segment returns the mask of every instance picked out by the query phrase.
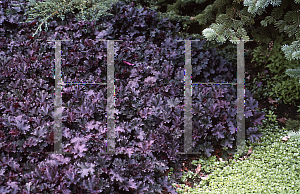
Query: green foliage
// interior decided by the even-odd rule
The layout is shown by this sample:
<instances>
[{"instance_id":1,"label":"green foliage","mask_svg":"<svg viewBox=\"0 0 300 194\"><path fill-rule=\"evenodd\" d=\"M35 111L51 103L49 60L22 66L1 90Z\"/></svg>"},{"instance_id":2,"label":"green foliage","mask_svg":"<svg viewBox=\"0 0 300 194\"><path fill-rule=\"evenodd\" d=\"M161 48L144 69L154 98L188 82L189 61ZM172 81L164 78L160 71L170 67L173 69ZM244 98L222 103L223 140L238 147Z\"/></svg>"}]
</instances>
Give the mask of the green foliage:
<instances>
[{"instance_id":1,"label":"green foliage","mask_svg":"<svg viewBox=\"0 0 300 194\"><path fill-rule=\"evenodd\" d=\"M74 10L76 9L80 11L80 15L76 15L76 20L79 21L79 20L88 21L98 20L99 17L103 15L113 15L108 13L107 14L107 10L111 8L112 3L118 2L115 0L62 0L64 1L58 0L46 0L42 2L34 0L29 0L30 3L27 8L29 11L24 14L29 16L26 21L21 23L31 22L37 18L43 18L39 21L41 22L33 36L33 37L38 33L36 32L41 31L42 24L46 24L45 25L46 32L48 29L48 23L47 21L53 18L57 15L62 20L64 20L67 13L75 13Z\"/></svg>"},{"instance_id":2,"label":"green foliage","mask_svg":"<svg viewBox=\"0 0 300 194\"><path fill-rule=\"evenodd\" d=\"M244 7L239 6L232 4L232 7L234 11L234 13L229 12L218 16L214 24L211 24L211 26L203 31L204 36L208 38L209 40L216 39L219 41L224 42L230 38L234 40L238 37L246 40L250 40L246 32L243 28L244 25L249 25L254 24L253 18L255 18L256 14L261 15L269 3L267 0L262 0L255 2L252 0L244 1ZM296 19L297 19L297 15L294 13L299 10L288 11L284 16L284 20L278 20L283 16L284 10L288 5L287 3L278 8L274 8L271 12L271 16L266 16L266 18L261 21L261 25L266 27L269 24L273 24L281 31L283 31L291 36L295 35L295 32L298 39L300 37L297 31L295 31L299 24ZM235 19L234 15L236 11L241 19L241 20ZM273 6L277 6L281 4L281 2L272 3ZM295 9L300 6L296 6L292 8ZM240 25L236 25L237 22ZM287 25L291 23L293 25ZM226 20L229 22L224 22Z\"/></svg>"},{"instance_id":3,"label":"green foliage","mask_svg":"<svg viewBox=\"0 0 300 194\"><path fill-rule=\"evenodd\" d=\"M294 130L299 130L300 128L300 120L294 120L288 119L286 122L286 128L285 126L286 129L291 131Z\"/></svg>"},{"instance_id":4,"label":"green foliage","mask_svg":"<svg viewBox=\"0 0 300 194\"><path fill-rule=\"evenodd\" d=\"M253 19L255 17L254 16L248 13L246 7L243 8L243 6L236 3L227 3L226 8L226 13L218 14L216 18L215 23L212 24L207 28L202 31L202 34L209 40L216 40L223 43L227 40L231 39L232 42L236 44L238 39L243 39L248 41L250 39L246 31L243 27L243 26L247 25L251 25L255 23ZM199 20L198 20L200 25L203 21ZM238 18L242 18L239 21ZM197 16L194 18L197 19Z\"/></svg>"},{"instance_id":5,"label":"green foliage","mask_svg":"<svg viewBox=\"0 0 300 194\"><path fill-rule=\"evenodd\" d=\"M299 59L300 58L300 54L299 47L300 49L299 41L294 41L291 46L284 45L283 44L282 49L285 53L286 58L289 60L295 59ZM300 82L300 72L299 65L297 67L299 68L295 69L287 69L285 73L291 77L294 78L299 78L299 84Z\"/></svg>"},{"instance_id":6,"label":"green foliage","mask_svg":"<svg viewBox=\"0 0 300 194\"><path fill-rule=\"evenodd\" d=\"M272 91L272 88L276 85L276 81L274 81L269 74L266 74L262 72L263 73L258 73L258 76L254 78L252 83L245 86L253 93L253 97L258 100L271 97L273 99L279 100ZM258 83L261 82L263 83L259 86Z\"/></svg>"},{"instance_id":7,"label":"green foliage","mask_svg":"<svg viewBox=\"0 0 300 194\"><path fill-rule=\"evenodd\" d=\"M297 132L291 131L286 134L290 137L291 137L295 138L300 139L300 131Z\"/></svg>"},{"instance_id":8,"label":"green foliage","mask_svg":"<svg viewBox=\"0 0 300 194\"><path fill-rule=\"evenodd\" d=\"M279 49L283 43L288 43L292 40L284 40L283 35L282 35L275 39L274 45L272 49L267 51L261 47L254 49L252 62L256 62L257 66L262 66L267 67L274 76L270 79L263 78L263 80L268 83L264 86L258 87L256 81L259 78L254 78L254 83L249 87L253 87L252 91L257 94L254 95L259 98L266 97L270 97L274 99L278 99L280 103L291 104L295 105L295 101L299 99L300 90L299 88L300 84L294 80L297 78L291 78L285 74L285 70L298 67L298 63L295 61L289 61L285 58L283 52ZM271 77L267 75L267 77Z\"/></svg>"},{"instance_id":9,"label":"green foliage","mask_svg":"<svg viewBox=\"0 0 300 194\"><path fill-rule=\"evenodd\" d=\"M281 1L273 1L263 0L257 1L255 4L253 0L248 0L250 1L244 1L244 5L247 6L249 6L248 9L249 12L253 14L258 13L258 15L261 15L262 11L270 4L272 4L274 6L279 6L281 3Z\"/></svg>"},{"instance_id":10,"label":"green foliage","mask_svg":"<svg viewBox=\"0 0 300 194\"><path fill-rule=\"evenodd\" d=\"M201 171L203 171L205 173L210 173L216 170L216 169L226 167L224 166L228 164L228 161L219 161L216 156L213 156L209 158L204 158L202 155L199 160L193 160L191 163L192 165L197 166L199 164L201 164Z\"/></svg>"},{"instance_id":11,"label":"green foliage","mask_svg":"<svg viewBox=\"0 0 300 194\"><path fill-rule=\"evenodd\" d=\"M243 28L244 25L254 24L251 18L255 18L256 14L261 15L265 9L270 3L273 6L281 6L281 1L255 0L249 0L244 2L244 6L243 11L238 12L244 16L240 16L241 20L235 19L232 14L227 13L218 15L216 19L215 23L211 24L209 28L204 29L202 33L207 39L212 40L216 40L220 42L224 42L228 39L232 39L235 43L235 40L240 39L249 40L247 33ZM261 26L267 27L268 25L272 24L278 28L279 32L285 32L290 37L295 36L297 40L290 45L282 45L280 49L284 52L285 56L288 60L299 59L300 57L300 45L299 47L300 32L298 28L300 28L299 14L300 8L296 1L287 1L283 3L281 7L276 7L271 11L271 15L265 17L265 19L261 20ZM296 69L287 69L285 73L290 76L294 78L299 78L299 84L300 82L300 70ZM289 4L292 4L292 10L287 10ZM202 20L196 17L199 21L199 23L205 23L203 19ZM237 8L233 8L234 10ZM246 12L245 7L247 10Z\"/></svg>"},{"instance_id":12,"label":"green foliage","mask_svg":"<svg viewBox=\"0 0 300 194\"><path fill-rule=\"evenodd\" d=\"M181 178L182 183L183 182L186 182L188 180L193 180L197 178L197 174L192 172L193 171L187 171L189 172L184 172Z\"/></svg>"},{"instance_id":13,"label":"green foliage","mask_svg":"<svg viewBox=\"0 0 300 194\"><path fill-rule=\"evenodd\" d=\"M300 69L287 69L286 72L286 74L290 76L290 77L297 78L300 78ZM300 79L299 79L299 83L300 83Z\"/></svg>"},{"instance_id":14,"label":"green foliage","mask_svg":"<svg viewBox=\"0 0 300 194\"><path fill-rule=\"evenodd\" d=\"M249 158L242 160L234 160L230 161L230 165L220 168L215 169L206 179L199 182L195 182L193 188L183 184L180 184L181 188L178 188L173 184L179 194L183 194L187 193L191 194L206 193L296 193L300 189L299 185L300 168L298 164L300 143L300 133L289 132L284 128L280 129L277 125L276 117L271 110L262 109L266 112L267 119L263 120L264 124L260 126L260 129L264 135L261 140L261 142L250 143L249 147L253 148L253 153ZM286 141L282 141L282 138L288 135L290 138ZM206 164L203 160L198 160L202 163L201 170ZM196 160L192 162L196 164ZM211 159L212 162L215 159Z\"/></svg>"}]
</instances>

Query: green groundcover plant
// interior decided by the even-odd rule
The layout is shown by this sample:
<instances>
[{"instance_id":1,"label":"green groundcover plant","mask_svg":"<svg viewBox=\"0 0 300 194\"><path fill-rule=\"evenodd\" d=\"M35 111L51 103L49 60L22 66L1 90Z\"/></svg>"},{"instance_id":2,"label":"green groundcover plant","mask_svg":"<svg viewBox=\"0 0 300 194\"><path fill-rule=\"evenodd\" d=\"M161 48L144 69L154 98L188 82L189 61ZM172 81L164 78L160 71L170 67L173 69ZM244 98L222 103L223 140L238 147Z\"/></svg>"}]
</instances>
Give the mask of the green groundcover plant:
<instances>
[{"instance_id":1,"label":"green groundcover plant","mask_svg":"<svg viewBox=\"0 0 300 194\"><path fill-rule=\"evenodd\" d=\"M240 158L240 155L235 155L233 159L229 159L229 161L218 161L215 156L205 160L193 161L192 164L197 165L202 164L201 172L213 172L206 177L206 179L199 182L194 182L193 188L185 185L186 184L172 185L177 189L176 191L181 194L186 193L192 194L201 193L300 193L300 167L299 163L300 155L299 147L300 143L300 132L295 132L288 130L285 128L280 129L277 125L276 117L271 110L267 111L263 109L269 115L265 115L269 118L262 121L264 124L260 126L260 130L263 134L261 142L251 143L245 148L249 150L251 147L252 153L249 157ZM181 179L183 181L189 178L193 179L197 178L197 174L190 171L183 175Z\"/></svg>"}]
</instances>

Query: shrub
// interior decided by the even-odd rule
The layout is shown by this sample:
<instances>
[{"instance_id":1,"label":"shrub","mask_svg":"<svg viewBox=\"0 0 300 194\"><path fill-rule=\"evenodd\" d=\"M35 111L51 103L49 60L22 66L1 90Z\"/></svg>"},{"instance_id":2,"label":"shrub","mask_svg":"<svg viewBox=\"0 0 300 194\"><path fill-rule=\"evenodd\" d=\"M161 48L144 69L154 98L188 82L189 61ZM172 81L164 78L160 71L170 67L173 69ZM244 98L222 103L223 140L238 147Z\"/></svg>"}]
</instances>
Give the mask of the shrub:
<instances>
[{"instance_id":1,"label":"shrub","mask_svg":"<svg viewBox=\"0 0 300 194\"><path fill-rule=\"evenodd\" d=\"M146 8L137 8L118 2L111 9L112 16L107 16L93 22L74 22L75 15L69 14L66 21L51 21L47 33L43 32L36 37L43 40L39 42L30 36L36 28L31 28L35 23L20 24L11 19L13 15L4 17L1 29L9 33L2 39L3 51L1 55L1 81L6 88L2 87L0 108L3 113L1 120L1 178L1 193L11 192L16 193L24 192L30 186L30 192L103 193L159 193L163 190L176 193L168 179L167 169L172 166L175 170L173 175L179 179L182 175L180 161L187 157L175 154L183 149L183 105L184 95L183 88L184 44L176 41L182 38L173 34L181 29L166 20L158 20L155 12ZM54 86L53 71L55 55L54 42L46 43L48 39L54 40L68 39L72 41L62 42L62 82L106 82L106 45L97 38L120 40L124 42L115 42L115 78L116 152L125 154L103 155L99 154L105 151L106 126L105 122L106 96L106 88L98 85L63 86L63 149L73 154L67 155L47 155L53 145L54 120L53 116ZM212 86L213 90L200 91L197 87L193 90L198 99L193 101L194 117L207 123L205 129L200 129L200 123L194 121L194 139L206 139L202 147L197 144L195 148L209 156L213 150L212 144L221 144L226 147L233 147L235 111L233 107L234 101L229 97L237 91L222 87ZM217 82L234 77L234 66L218 55L213 48L206 50L202 46L206 41L196 43L196 51L192 51L193 72L199 77L212 78ZM248 137L252 140L259 137L255 127L264 117L253 109L258 105L246 89L246 125ZM227 107L227 112L221 116L219 109ZM9 4L1 3L2 8L11 8ZM208 133L208 139L202 138L201 133ZM14 22L14 30L10 30L10 21ZM18 21L26 20L22 16ZM200 111L206 116L199 115ZM225 121L228 123L224 130ZM221 121L216 120L219 116ZM212 68L216 68L216 73Z\"/></svg>"},{"instance_id":2,"label":"shrub","mask_svg":"<svg viewBox=\"0 0 300 194\"><path fill-rule=\"evenodd\" d=\"M288 44L293 41L289 39L285 39L285 36L281 34L276 39L273 46L269 46L270 48L266 49L261 46L254 49L252 63L254 60L258 67L262 65L270 70L266 75L267 77L262 79L263 87L261 87L261 83L258 85L256 82L255 84L256 78L250 87L252 87L251 91L258 91L255 96L258 100L266 98L278 99L278 103L283 104L296 105L296 103L299 98L299 88L300 84L298 79L289 77L285 72L288 69L295 69L299 66L297 61L290 61L286 59L282 50L281 49L281 45Z\"/></svg>"}]
</instances>

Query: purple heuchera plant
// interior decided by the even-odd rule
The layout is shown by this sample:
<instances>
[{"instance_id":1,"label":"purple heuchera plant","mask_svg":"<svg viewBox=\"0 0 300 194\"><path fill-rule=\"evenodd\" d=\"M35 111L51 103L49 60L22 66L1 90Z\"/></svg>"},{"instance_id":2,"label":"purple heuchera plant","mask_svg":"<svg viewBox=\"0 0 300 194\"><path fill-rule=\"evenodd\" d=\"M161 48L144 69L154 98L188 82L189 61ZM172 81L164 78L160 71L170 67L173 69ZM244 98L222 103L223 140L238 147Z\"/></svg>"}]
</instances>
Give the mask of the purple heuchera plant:
<instances>
[{"instance_id":1,"label":"purple heuchera plant","mask_svg":"<svg viewBox=\"0 0 300 194\"><path fill-rule=\"evenodd\" d=\"M171 184L175 180L179 181L182 174L180 161L188 159L186 155L175 155L183 151L184 65L184 43L175 41L183 39L175 34L180 30L179 24L174 25L166 19L159 20L156 13L152 10L125 5L119 2L113 5L110 11L113 15L101 18L97 21L90 22L76 21L74 14L68 14L65 21L51 21L47 32L43 31L35 38L31 37L37 26L37 22L21 24L19 22L25 21L24 10L25 1L20 1L21 8L9 16L4 13L4 9L14 9L9 1L2 1L0 16L1 47L0 56L1 63L0 70L1 91L0 100L0 167L0 193L160 193L164 190L171 193L176 193ZM209 157L217 146L234 148L236 110L232 96L236 95L236 90L227 86L193 86L193 151L200 152ZM62 90L63 112L62 120L63 150L72 154L61 155L44 153L52 151L54 143L54 70L55 49L53 43L48 43L46 39L71 39L62 43L62 79L64 83L71 82L106 82L107 47L105 43L96 39L123 40L115 43L115 115L116 155L100 154L106 151L106 87L98 85L65 85ZM206 40L192 43L192 52L193 80L204 82L212 81L221 82L232 82L235 67L212 48L205 48ZM247 139L254 141L261 136L256 127L264 118L264 114L256 111L257 105L250 92L246 88L245 109ZM171 166L175 169L172 180L168 180L168 170ZM44 40L38 42L36 38Z\"/></svg>"}]
</instances>

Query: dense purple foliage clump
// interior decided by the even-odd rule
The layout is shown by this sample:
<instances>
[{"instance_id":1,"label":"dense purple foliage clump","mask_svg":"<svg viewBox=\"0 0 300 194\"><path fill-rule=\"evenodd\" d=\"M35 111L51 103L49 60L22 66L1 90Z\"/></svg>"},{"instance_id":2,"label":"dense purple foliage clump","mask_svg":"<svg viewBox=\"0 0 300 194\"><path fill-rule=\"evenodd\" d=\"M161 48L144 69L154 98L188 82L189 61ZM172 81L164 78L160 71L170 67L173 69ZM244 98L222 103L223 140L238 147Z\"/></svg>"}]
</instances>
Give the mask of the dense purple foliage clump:
<instances>
[{"instance_id":1,"label":"dense purple foliage clump","mask_svg":"<svg viewBox=\"0 0 300 194\"><path fill-rule=\"evenodd\" d=\"M37 27L37 22L20 24L27 19L23 16L25 3L20 2L21 7L15 8L7 1L2 1L0 13L0 86L0 193L160 193L164 190L172 193L176 193L166 175L170 166L174 168L173 180L181 178L181 161L188 156L175 154L183 151L184 65L184 42L176 42L182 38L175 34L180 30L180 25L174 25L166 19L159 20L156 13L152 10L116 3L110 11L114 16L106 16L92 22L75 21L75 14L68 14L65 21L54 18L48 26L48 31L43 31L35 37L31 37ZM232 96L236 96L236 88L227 86L197 86L193 85L193 127L194 151L210 156L216 145L233 148L236 128L236 108ZM54 42L46 42L50 39L54 40L71 39L62 43L62 82L106 82L107 47L105 42L97 39L124 40L115 44L115 87L116 151L121 154L109 155L99 154L106 151L106 87L97 85L64 86L62 96L64 110L62 119L63 127L63 145L64 151L73 153L68 155L45 154L53 149L54 111L54 71L55 47ZM192 51L193 81L236 82L235 74L236 66L218 54L215 49L206 47L206 40L192 43ZM253 141L261 136L256 127L264 118L264 114L257 111L257 102L252 98L252 94L246 89L245 108L247 139ZM7 14L6 9L15 10L12 14Z\"/></svg>"}]
</instances>

